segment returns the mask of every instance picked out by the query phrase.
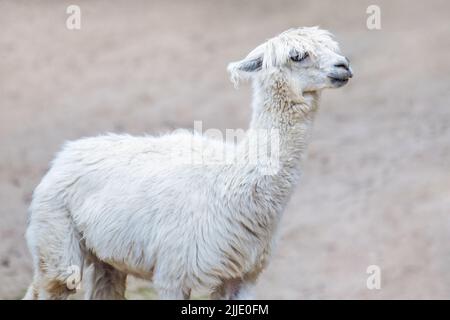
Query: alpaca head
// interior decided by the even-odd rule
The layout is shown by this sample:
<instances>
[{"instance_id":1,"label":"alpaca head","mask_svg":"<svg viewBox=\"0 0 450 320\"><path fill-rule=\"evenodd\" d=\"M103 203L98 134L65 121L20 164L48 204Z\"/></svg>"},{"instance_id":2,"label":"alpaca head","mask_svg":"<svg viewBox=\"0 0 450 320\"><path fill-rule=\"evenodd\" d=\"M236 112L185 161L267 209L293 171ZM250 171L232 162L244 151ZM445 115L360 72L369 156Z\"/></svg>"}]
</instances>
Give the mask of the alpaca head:
<instances>
[{"instance_id":1,"label":"alpaca head","mask_svg":"<svg viewBox=\"0 0 450 320\"><path fill-rule=\"evenodd\" d=\"M231 63L227 66L232 80L236 85L240 79L250 78L263 86L268 85L273 85L274 80L281 81L286 84L290 93L295 96L302 96L304 92L310 92L319 91L326 88L336 88L345 85L352 76L348 59L340 54L338 45L332 38L330 33L317 27L307 27L288 30L262 44L249 53L243 60Z\"/></svg>"}]
</instances>

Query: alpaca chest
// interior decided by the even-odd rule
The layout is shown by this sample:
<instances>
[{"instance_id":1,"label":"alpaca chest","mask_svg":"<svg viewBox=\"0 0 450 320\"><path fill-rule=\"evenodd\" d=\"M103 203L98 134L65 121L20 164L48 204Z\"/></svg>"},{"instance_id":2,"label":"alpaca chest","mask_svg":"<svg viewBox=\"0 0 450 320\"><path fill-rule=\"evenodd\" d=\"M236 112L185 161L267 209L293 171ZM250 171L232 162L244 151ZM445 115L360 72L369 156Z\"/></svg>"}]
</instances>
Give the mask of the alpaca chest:
<instances>
[{"instance_id":1,"label":"alpaca chest","mask_svg":"<svg viewBox=\"0 0 450 320\"><path fill-rule=\"evenodd\" d=\"M226 279L237 279L242 278L249 274L259 273L266 265L272 248L272 240L267 229L264 233L256 233L247 226L248 222L244 222L237 220L217 224L215 230L210 233L210 237L198 238L195 245L195 249L191 254L187 251L187 257L189 257L188 267L194 280L198 278L200 286L204 282L215 285Z\"/></svg>"}]
</instances>

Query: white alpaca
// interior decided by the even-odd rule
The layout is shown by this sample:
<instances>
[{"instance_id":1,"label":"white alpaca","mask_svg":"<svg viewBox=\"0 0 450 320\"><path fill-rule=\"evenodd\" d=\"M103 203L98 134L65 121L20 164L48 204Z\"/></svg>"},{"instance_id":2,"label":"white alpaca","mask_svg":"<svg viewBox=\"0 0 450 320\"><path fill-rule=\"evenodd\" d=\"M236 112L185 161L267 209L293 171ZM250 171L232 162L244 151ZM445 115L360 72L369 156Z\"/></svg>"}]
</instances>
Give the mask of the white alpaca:
<instances>
[{"instance_id":1,"label":"white alpaca","mask_svg":"<svg viewBox=\"0 0 450 320\"><path fill-rule=\"evenodd\" d=\"M230 64L228 69L234 82L244 78L252 79L254 87L253 115L250 128L279 131L279 169L270 175L258 165L249 165L250 139L246 138L235 146L185 131L160 137L136 137L125 135L109 135L83 139L67 143L54 160L50 169L34 192L26 237L33 257L35 272L33 281L25 297L29 299L61 299L76 291L67 283L74 281L71 266L79 266L86 288L86 298L99 299L123 298L127 273L152 281L161 298L177 299L190 297L191 289L210 288L212 298L233 299L251 298L255 281L268 262L281 215L300 173L300 166L322 89L343 86L352 75L347 59L339 54L338 46L327 31L316 28L290 29L257 47L243 60ZM176 154L181 159L193 156L214 158L225 149L237 159L233 163L191 164L173 161Z\"/></svg>"}]
</instances>

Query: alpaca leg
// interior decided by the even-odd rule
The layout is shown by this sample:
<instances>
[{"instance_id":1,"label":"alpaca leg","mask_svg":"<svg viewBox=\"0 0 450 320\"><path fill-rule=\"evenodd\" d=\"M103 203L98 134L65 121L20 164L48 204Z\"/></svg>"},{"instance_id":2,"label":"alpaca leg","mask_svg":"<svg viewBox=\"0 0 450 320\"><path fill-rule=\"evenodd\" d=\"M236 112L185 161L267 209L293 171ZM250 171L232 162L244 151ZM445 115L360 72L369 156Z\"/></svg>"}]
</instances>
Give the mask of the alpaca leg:
<instances>
[{"instance_id":1,"label":"alpaca leg","mask_svg":"<svg viewBox=\"0 0 450 320\"><path fill-rule=\"evenodd\" d=\"M182 270L178 269L162 268L161 269L161 264L155 268L152 280L153 286L158 294L159 299L166 300L186 300L190 298L191 290L190 288L185 286L181 277L176 276L182 272Z\"/></svg>"},{"instance_id":2,"label":"alpaca leg","mask_svg":"<svg viewBox=\"0 0 450 320\"><path fill-rule=\"evenodd\" d=\"M81 282L84 253L80 243L80 236L74 228L67 212L59 209L52 210L48 205L37 210L45 211L47 217L43 219L39 217L32 217L26 235L27 241L33 260L35 275L24 299L67 299L69 295L75 293L77 285ZM52 225L52 229L48 230L49 224L45 222L51 219Z\"/></svg>"},{"instance_id":3,"label":"alpaca leg","mask_svg":"<svg viewBox=\"0 0 450 320\"><path fill-rule=\"evenodd\" d=\"M210 299L213 300L227 300L228 298L229 292L228 281L224 281L220 286L216 287L210 295Z\"/></svg>"},{"instance_id":4,"label":"alpaca leg","mask_svg":"<svg viewBox=\"0 0 450 320\"><path fill-rule=\"evenodd\" d=\"M238 292L234 292L234 294L231 299L238 300L251 300L255 299L255 295L254 290L255 284L252 282L243 282L237 291Z\"/></svg>"},{"instance_id":5,"label":"alpaca leg","mask_svg":"<svg viewBox=\"0 0 450 320\"><path fill-rule=\"evenodd\" d=\"M231 279L223 281L223 283L212 292L210 297L214 300L231 300L235 298L233 298L239 290L240 286L241 286L242 280L235 279Z\"/></svg>"},{"instance_id":6,"label":"alpaca leg","mask_svg":"<svg viewBox=\"0 0 450 320\"><path fill-rule=\"evenodd\" d=\"M190 290L184 290L180 288L172 288L170 289L162 289L158 290L157 289L159 298L163 300L188 300L190 297Z\"/></svg>"},{"instance_id":7,"label":"alpaca leg","mask_svg":"<svg viewBox=\"0 0 450 320\"><path fill-rule=\"evenodd\" d=\"M249 300L254 299L254 289L255 283L254 279L231 279L225 281L217 288L213 291L211 295L211 299L218 300Z\"/></svg>"},{"instance_id":8,"label":"alpaca leg","mask_svg":"<svg viewBox=\"0 0 450 320\"><path fill-rule=\"evenodd\" d=\"M255 286L260 273L261 273L262 269L263 268L258 268L253 271L253 272L246 274L246 275L240 284L237 291L235 291L232 299L239 300L251 300L255 299Z\"/></svg>"},{"instance_id":9,"label":"alpaca leg","mask_svg":"<svg viewBox=\"0 0 450 320\"><path fill-rule=\"evenodd\" d=\"M33 279L32 283L29 287L23 299L24 300L61 300L66 299L72 294L76 292L75 288L70 286L67 281L68 277L64 275L57 277L50 277L45 273L41 271L37 271Z\"/></svg>"},{"instance_id":10,"label":"alpaca leg","mask_svg":"<svg viewBox=\"0 0 450 320\"><path fill-rule=\"evenodd\" d=\"M38 298L38 288L36 278L36 276L35 276L32 283L31 284L28 288L26 293L22 300L37 300Z\"/></svg>"},{"instance_id":11,"label":"alpaca leg","mask_svg":"<svg viewBox=\"0 0 450 320\"><path fill-rule=\"evenodd\" d=\"M33 295L33 297L42 300L60 300L67 299L72 294L76 293L78 287L81 282L82 274L82 270L77 263L77 265L72 265L66 268L65 263L61 263L60 259L50 259L41 257L39 261L39 265L33 282L29 290Z\"/></svg>"},{"instance_id":12,"label":"alpaca leg","mask_svg":"<svg viewBox=\"0 0 450 320\"><path fill-rule=\"evenodd\" d=\"M86 290L85 299L94 300L121 300L125 299L126 282L127 274L120 271L107 264L97 260L90 265L90 266L86 271Z\"/></svg>"},{"instance_id":13,"label":"alpaca leg","mask_svg":"<svg viewBox=\"0 0 450 320\"><path fill-rule=\"evenodd\" d=\"M31 284L28 288L26 293L22 300L37 300L38 298L38 293L36 289L35 289L33 284Z\"/></svg>"},{"instance_id":14,"label":"alpaca leg","mask_svg":"<svg viewBox=\"0 0 450 320\"><path fill-rule=\"evenodd\" d=\"M48 265L46 265L45 261L41 258L39 266L35 268L35 274L32 282L22 300L33 300L44 299L53 300L66 299L72 292L67 285L61 278L49 276L49 274L54 274L54 271L50 270Z\"/></svg>"},{"instance_id":15,"label":"alpaca leg","mask_svg":"<svg viewBox=\"0 0 450 320\"><path fill-rule=\"evenodd\" d=\"M63 300L68 299L69 295L71 295L77 291L72 289L72 290L68 288L67 284L59 279L46 279L41 281L39 286L37 298L40 300Z\"/></svg>"}]
</instances>

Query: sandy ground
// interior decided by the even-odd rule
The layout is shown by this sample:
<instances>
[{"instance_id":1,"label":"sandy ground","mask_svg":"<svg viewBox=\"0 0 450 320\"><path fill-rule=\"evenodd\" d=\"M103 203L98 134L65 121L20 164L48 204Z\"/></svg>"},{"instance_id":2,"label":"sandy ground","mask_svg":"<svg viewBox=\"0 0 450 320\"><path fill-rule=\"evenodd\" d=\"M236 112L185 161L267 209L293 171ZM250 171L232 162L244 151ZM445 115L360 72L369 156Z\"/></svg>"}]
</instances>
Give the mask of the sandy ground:
<instances>
[{"instance_id":1,"label":"sandy ground","mask_svg":"<svg viewBox=\"0 0 450 320\"><path fill-rule=\"evenodd\" d=\"M450 298L450 59L449 1L174 1L51 1L0 1L0 298L19 298L29 283L32 273L30 258L24 239L27 211L32 191L46 170L52 157L65 140L107 132L154 133L180 127L192 128L194 120L203 120L204 128L246 128L250 114L250 87L246 85L236 92L228 80L225 69L227 62L241 58L265 39L292 26L319 25L332 31L351 60L356 76L345 89L325 92L302 180L285 213L278 249L269 268L261 277L257 292L258 298L293 299ZM65 29L66 7L72 3L80 4L82 11L82 28L78 32ZM373 2L381 6L382 30L369 31L366 27L366 7ZM382 286L380 290L368 290L366 268L373 264L381 266ZM131 280L130 298L147 298L146 282Z\"/></svg>"}]
</instances>

